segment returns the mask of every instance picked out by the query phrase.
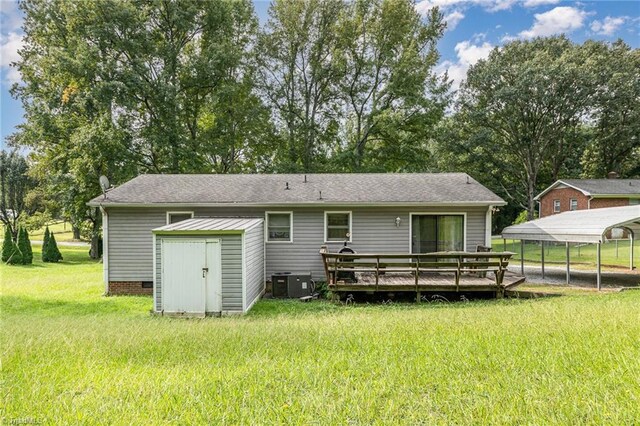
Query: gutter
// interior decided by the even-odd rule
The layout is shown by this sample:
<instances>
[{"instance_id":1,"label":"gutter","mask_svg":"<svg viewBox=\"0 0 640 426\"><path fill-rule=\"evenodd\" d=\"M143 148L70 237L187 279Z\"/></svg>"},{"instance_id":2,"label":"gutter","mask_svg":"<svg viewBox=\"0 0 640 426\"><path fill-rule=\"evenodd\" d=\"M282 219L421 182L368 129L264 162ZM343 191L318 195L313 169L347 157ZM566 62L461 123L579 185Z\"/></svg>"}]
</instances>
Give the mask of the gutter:
<instances>
[{"instance_id":1,"label":"gutter","mask_svg":"<svg viewBox=\"0 0 640 426\"><path fill-rule=\"evenodd\" d=\"M103 251L102 255L103 267L103 277L105 289L104 293L105 297L109 292L109 259L108 254L109 238L108 225L109 219L107 211L104 206L100 203L98 206L102 214L103 240Z\"/></svg>"}]
</instances>

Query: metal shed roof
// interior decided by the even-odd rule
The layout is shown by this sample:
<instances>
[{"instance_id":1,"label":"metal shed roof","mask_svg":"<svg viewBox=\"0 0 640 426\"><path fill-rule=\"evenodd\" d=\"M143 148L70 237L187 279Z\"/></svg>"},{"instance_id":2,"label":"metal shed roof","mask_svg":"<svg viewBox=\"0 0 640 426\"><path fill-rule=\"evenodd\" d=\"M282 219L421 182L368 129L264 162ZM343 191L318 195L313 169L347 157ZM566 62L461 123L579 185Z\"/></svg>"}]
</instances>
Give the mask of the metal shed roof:
<instances>
[{"instance_id":1,"label":"metal shed roof","mask_svg":"<svg viewBox=\"0 0 640 426\"><path fill-rule=\"evenodd\" d=\"M640 232L640 205L630 206L571 211L554 215L531 221L518 225L509 226L502 231L502 238L509 239L566 242L598 243L604 241L604 234L610 229L618 227L625 227L631 229L637 237Z\"/></svg>"},{"instance_id":2,"label":"metal shed roof","mask_svg":"<svg viewBox=\"0 0 640 426\"><path fill-rule=\"evenodd\" d=\"M196 232L200 233L208 231L215 232L235 232L247 230L262 223L264 219L256 218L192 218L153 229L153 233L177 232L175 233Z\"/></svg>"}]
</instances>

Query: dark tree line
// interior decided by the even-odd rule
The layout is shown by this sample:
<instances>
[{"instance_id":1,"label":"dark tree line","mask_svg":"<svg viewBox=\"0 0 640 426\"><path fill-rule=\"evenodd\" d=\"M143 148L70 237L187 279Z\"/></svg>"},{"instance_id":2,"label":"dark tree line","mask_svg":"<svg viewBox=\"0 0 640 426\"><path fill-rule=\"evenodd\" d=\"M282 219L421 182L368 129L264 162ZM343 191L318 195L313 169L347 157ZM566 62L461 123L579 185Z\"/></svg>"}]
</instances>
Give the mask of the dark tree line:
<instances>
[{"instance_id":1,"label":"dark tree line","mask_svg":"<svg viewBox=\"0 0 640 426\"><path fill-rule=\"evenodd\" d=\"M100 231L100 215L85 202L100 192L97 179L102 173L118 184L140 173L346 172L468 171L504 197L517 209L533 210L532 195L559 176L601 176L612 169L627 177L640 174L638 146L639 52L621 42L610 44L589 41L579 46L562 37L511 42L471 68L467 79L454 103L447 80L433 71L440 56L435 46L445 30L441 14L435 7L427 17L418 15L411 0L276 0L270 6L268 22L261 28L249 0L128 0L89 0L85 2L23 0L20 5L25 14L25 43L17 66L24 80L12 90L25 106L26 121L11 138L11 145L29 148L33 166L30 173L64 208L77 228L83 226L96 242Z\"/></svg>"}]
</instances>

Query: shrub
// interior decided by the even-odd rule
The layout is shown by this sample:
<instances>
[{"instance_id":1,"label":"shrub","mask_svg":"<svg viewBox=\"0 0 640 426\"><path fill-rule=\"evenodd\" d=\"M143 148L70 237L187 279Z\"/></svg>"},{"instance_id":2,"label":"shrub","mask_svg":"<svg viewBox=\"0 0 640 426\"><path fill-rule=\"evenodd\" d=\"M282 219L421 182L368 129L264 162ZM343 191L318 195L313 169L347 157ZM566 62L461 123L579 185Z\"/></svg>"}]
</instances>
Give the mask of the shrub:
<instances>
[{"instance_id":1,"label":"shrub","mask_svg":"<svg viewBox=\"0 0 640 426\"><path fill-rule=\"evenodd\" d=\"M10 246L10 254L6 262L8 264L14 265L17 264L22 264L22 261L23 257L16 243L12 240Z\"/></svg>"},{"instance_id":2,"label":"shrub","mask_svg":"<svg viewBox=\"0 0 640 426\"><path fill-rule=\"evenodd\" d=\"M9 259L13 251L13 240L11 230L9 226L5 226L5 233L3 242L1 258L2 262L7 262Z\"/></svg>"},{"instance_id":3,"label":"shrub","mask_svg":"<svg viewBox=\"0 0 640 426\"><path fill-rule=\"evenodd\" d=\"M56 240L53 232L51 232L47 241L47 245L43 247L43 261L48 262L57 262L64 259L63 258L57 246Z\"/></svg>"},{"instance_id":4,"label":"shrub","mask_svg":"<svg viewBox=\"0 0 640 426\"><path fill-rule=\"evenodd\" d=\"M47 225L45 229L43 240L42 249L41 256L42 254L42 261L45 262L49 262L48 251L48 245L50 237L50 232Z\"/></svg>"},{"instance_id":5,"label":"shrub","mask_svg":"<svg viewBox=\"0 0 640 426\"><path fill-rule=\"evenodd\" d=\"M19 228L17 242L17 247L21 254L21 264L32 264L33 257L29 239L28 237L28 233L25 227L22 226Z\"/></svg>"}]
</instances>

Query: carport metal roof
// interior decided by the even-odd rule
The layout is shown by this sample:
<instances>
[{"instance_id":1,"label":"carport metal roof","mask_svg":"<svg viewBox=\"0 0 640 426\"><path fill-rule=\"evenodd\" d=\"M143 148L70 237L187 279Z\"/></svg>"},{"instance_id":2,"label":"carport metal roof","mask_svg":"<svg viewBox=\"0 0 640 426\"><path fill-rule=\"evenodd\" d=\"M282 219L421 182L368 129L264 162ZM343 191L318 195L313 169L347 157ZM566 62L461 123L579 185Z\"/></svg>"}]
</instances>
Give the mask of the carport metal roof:
<instances>
[{"instance_id":1,"label":"carport metal roof","mask_svg":"<svg viewBox=\"0 0 640 426\"><path fill-rule=\"evenodd\" d=\"M264 219L256 218L192 218L153 229L153 233L196 233L219 232L238 232L250 229L262 223Z\"/></svg>"},{"instance_id":2,"label":"carport metal roof","mask_svg":"<svg viewBox=\"0 0 640 426\"><path fill-rule=\"evenodd\" d=\"M524 274L524 249L523 240L541 241L541 260L542 276L544 280L544 241L561 242L566 243L566 283L570 283L570 248L569 243L597 243L597 287L600 291L601 283L601 245L605 239L605 233L611 229L623 227L630 230L630 269L634 270L634 250L633 241L636 235L640 235L640 205L571 211L507 227L502 232L502 238L507 239L516 239L521 241L520 252L521 273Z\"/></svg>"},{"instance_id":3,"label":"carport metal roof","mask_svg":"<svg viewBox=\"0 0 640 426\"><path fill-rule=\"evenodd\" d=\"M604 241L604 234L612 228L623 227L630 229L636 236L640 234L640 205L572 211L550 216L517 225L509 226L502 231L502 237L506 239L583 243L600 243Z\"/></svg>"}]
</instances>

